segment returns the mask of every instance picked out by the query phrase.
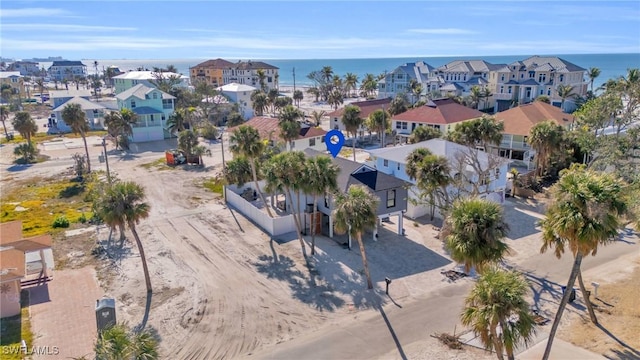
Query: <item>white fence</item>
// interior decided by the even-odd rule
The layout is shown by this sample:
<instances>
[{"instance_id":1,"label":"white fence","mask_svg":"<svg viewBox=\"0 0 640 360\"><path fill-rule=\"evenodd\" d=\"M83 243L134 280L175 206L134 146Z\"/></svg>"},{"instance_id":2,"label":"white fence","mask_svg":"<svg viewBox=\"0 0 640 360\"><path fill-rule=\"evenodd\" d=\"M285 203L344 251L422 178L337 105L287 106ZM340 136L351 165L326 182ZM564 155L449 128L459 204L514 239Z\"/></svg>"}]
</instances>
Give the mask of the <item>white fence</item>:
<instances>
[{"instance_id":1,"label":"white fence","mask_svg":"<svg viewBox=\"0 0 640 360\"><path fill-rule=\"evenodd\" d=\"M263 210L259 209L239 195L247 186L239 189L236 186L233 185L229 186L225 186L224 190L227 203L255 223L267 233L272 236L276 236L297 231L293 217L293 215L279 216L272 218L267 215Z\"/></svg>"}]
</instances>

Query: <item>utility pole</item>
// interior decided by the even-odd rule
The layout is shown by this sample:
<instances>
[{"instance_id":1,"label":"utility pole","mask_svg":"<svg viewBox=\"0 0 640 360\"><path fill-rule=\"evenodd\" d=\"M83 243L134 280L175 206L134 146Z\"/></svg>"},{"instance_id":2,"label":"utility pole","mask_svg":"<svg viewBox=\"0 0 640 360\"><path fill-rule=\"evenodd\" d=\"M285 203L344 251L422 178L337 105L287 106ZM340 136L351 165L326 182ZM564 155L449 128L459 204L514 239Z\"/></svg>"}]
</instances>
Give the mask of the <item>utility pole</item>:
<instances>
[{"instance_id":1,"label":"utility pole","mask_svg":"<svg viewBox=\"0 0 640 360\"><path fill-rule=\"evenodd\" d=\"M293 93L295 94L296 89L295 74L295 67L293 67Z\"/></svg>"},{"instance_id":2,"label":"utility pole","mask_svg":"<svg viewBox=\"0 0 640 360\"><path fill-rule=\"evenodd\" d=\"M225 162L224 151L224 131L223 129L220 137L221 143L221 151L222 157L223 171L224 171L226 166Z\"/></svg>"}]
</instances>

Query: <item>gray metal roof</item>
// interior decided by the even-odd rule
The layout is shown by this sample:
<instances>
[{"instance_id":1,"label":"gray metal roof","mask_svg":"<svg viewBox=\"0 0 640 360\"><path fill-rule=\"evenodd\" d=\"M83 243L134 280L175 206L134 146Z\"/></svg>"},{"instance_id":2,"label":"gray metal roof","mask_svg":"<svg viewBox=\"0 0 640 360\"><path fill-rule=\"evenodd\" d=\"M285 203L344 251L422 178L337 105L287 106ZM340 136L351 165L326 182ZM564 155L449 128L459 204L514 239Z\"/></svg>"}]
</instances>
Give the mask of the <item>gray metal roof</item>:
<instances>
[{"instance_id":1,"label":"gray metal roof","mask_svg":"<svg viewBox=\"0 0 640 360\"><path fill-rule=\"evenodd\" d=\"M56 112L62 111L65 107L66 105L71 104L78 104L81 106L82 110L98 110L105 109L105 106L92 102L81 97L74 97L51 111Z\"/></svg>"},{"instance_id":2,"label":"gray metal roof","mask_svg":"<svg viewBox=\"0 0 640 360\"><path fill-rule=\"evenodd\" d=\"M153 91L157 91L161 93L163 99L175 99L175 97L162 91L152 87L149 87L143 84L139 84L135 86L120 93L116 95L116 98L120 100L125 100L133 96L143 100L146 99L147 94Z\"/></svg>"},{"instance_id":3,"label":"gray metal roof","mask_svg":"<svg viewBox=\"0 0 640 360\"><path fill-rule=\"evenodd\" d=\"M532 66L536 69L542 66L547 65L556 70L557 71L564 70L568 72L587 71L585 69L565 60L561 58L557 57L532 56L522 61L523 65L527 67ZM544 71L543 69L538 71Z\"/></svg>"}]
</instances>

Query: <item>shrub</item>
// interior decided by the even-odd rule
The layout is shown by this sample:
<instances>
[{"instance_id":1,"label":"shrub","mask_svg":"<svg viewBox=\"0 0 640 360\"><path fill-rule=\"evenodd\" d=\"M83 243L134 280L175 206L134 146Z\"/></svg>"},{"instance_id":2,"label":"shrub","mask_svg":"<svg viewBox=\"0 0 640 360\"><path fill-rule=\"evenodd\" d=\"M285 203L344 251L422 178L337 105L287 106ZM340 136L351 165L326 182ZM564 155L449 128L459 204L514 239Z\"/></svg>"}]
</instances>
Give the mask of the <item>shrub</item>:
<instances>
[{"instance_id":1,"label":"shrub","mask_svg":"<svg viewBox=\"0 0 640 360\"><path fill-rule=\"evenodd\" d=\"M70 224L68 219L64 216L60 216L56 217L52 225L53 228L68 228Z\"/></svg>"},{"instance_id":2,"label":"shrub","mask_svg":"<svg viewBox=\"0 0 640 360\"><path fill-rule=\"evenodd\" d=\"M217 139L219 134L218 129L218 128L211 124L206 124L200 129L200 133L202 137L208 140L213 140Z\"/></svg>"}]
</instances>

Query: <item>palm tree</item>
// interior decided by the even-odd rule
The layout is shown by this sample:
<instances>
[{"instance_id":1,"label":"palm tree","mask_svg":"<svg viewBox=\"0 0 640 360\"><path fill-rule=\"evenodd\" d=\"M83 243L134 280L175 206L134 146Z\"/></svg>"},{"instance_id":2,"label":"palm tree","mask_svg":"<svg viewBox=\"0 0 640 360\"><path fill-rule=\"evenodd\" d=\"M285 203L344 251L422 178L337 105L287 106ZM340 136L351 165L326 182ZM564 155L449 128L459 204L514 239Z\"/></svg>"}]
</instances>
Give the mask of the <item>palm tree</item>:
<instances>
[{"instance_id":1,"label":"palm tree","mask_svg":"<svg viewBox=\"0 0 640 360\"><path fill-rule=\"evenodd\" d=\"M389 112L379 109L371 113L368 118L366 122L368 128L377 132L380 137L381 146L385 148L384 139L384 133L390 128L389 117L390 119Z\"/></svg>"},{"instance_id":2,"label":"palm tree","mask_svg":"<svg viewBox=\"0 0 640 360\"><path fill-rule=\"evenodd\" d=\"M480 100L482 99L483 95L482 89L478 86L477 85L471 87L470 95L469 95L471 102L471 107L478 109Z\"/></svg>"},{"instance_id":3,"label":"palm tree","mask_svg":"<svg viewBox=\"0 0 640 360\"><path fill-rule=\"evenodd\" d=\"M178 109L171 115L167 121L167 130L174 136L176 132L180 132L185 130L187 121L185 116L185 112L181 109Z\"/></svg>"},{"instance_id":4,"label":"palm tree","mask_svg":"<svg viewBox=\"0 0 640 360\"><path fill-rule=\"evenodd\" d=\"M563 171L560 179L552 189L552 201L547 210L546 217L539 223L542 227L543 245L540 252L545 252L552 247L556 256L561 257L567 247L572 252L574 260L570 275L566 286L567 290L572 289L577 278L581 279L581 264L584 257L590 254L595 256L599 245L605 245L614 240L623 225L621 218L627 211L627 204L624 199L625 187L622 182L613 175L608 173L599 173L589 170L585 170L584 166L575 164L570 168ZM549 336L543 359L549 358L554 337L571 292L565 291L554 320ZM591 305L582 281L579 281L581 290L589 311L592 321L597 324L597 319L591 309Z\"/></svg>"},{"instance_id":5,"label":"palm tree","mask_svg":"<svg viewBox=\"0 0 640 360\"><path fill-rule=\"evenodd\" d=\"M576 96L576 95L573 91L573 86L571 85L565 85L559 84L561 85L558 85L556 90L557 90L558 95L561 99L561 108L564 112L564 105L567 98L572 98Z\"/></svg>"},{"instance_id":6,"label":"palm tree","mask_svg":"<svg viewBox=\"0 0 640 360\"><path fill-rule=\"evenodd\" d=\"M343 92L338 88L336 88L332 90L332 91L328 93L327 102L328 104L333 106L334 110L337 110L340 105L344 103L344 97Z\"/></svg>"},{"instance_id":7,"label":"palm tree","mask_svg":"<svg viewBox=\"0 0 640 360\"><path fill-rule=\"evenodd\" d=\"M95 344L94 350L96 355L96 359L103 360L123 360L127 359L146 360L154 360L160 358L158 350L159 346L158 339L148 330L144 330L140 332L130 332L127 328L125 324L117 324L102 330L101 330Z\"/></svg>"},{"instance_id":8,"label":"palm tree","mask_svg":"<svg viewBox=\"0 0 640 360\"><path fill-rule=\"evenodd\" d=\"M226 126L228 127L232 127L237 126L242 124L246 121L245 120L241 114L237 112L233 112L227 117L227 121Z\"/></svg>"},{"instance_id":9,"label":"palm tree","mask_svg":"<svg viewBox=\"0 0 640 360\"><path fill-rule=\"evenodd\" d=\"M410 153L407 157L406 173L412 180L416 180L416 185L420 192L418 195L420 200L426 196L430 199L428 201L431 211L431 220L435 217L436 197L439 201L441 210L447 207L449 200L447 187L451 182L449 160L445 157L432 154L427 148L417 148Z\"/></svg>"},{"instance_id":10,"label":"palm tree","mask_svg":"<svg viewBox=\"0 0 640 360\"><path fill-rule=\"evenodd\" d=\"M39 78L35 80L37 86L39 87L42 104L44 104L44 98L42 97L44 90L44 80L41 78Z\"/></svg>"},{"instance_id":11,"label":"palm tree","mask_svg":"<svg viewBox=\"0 0 640 360\"><path fill-rule=\"evenodd\" d=\"M256 73L258 77L260 88L262 91L266 91L267 89L266 82L265 84L266 76L265 71L262 69L258 69L256 72Z\"/></svg>"},{"instance_id":12,"label":"palm tree","mask_svg":"<svg viewBox=\"0 0 640 360\"><path fill-rule=\"evenodd\" d=\"M348 95L353 89L354 91L357 87L358 80L358 76L355 74L349 72L349 73L346 74L344 78L345 90Z\"/></svg>"},{"instance_id":13,"label":"palm tree","mask_svg":"<svg viewBox=\"0 0 640 360\"><path fill-rule=\"evenodd\" d=\"M552 120L548 120L537 124L532 128L528 141L536 152L536 168L538 176L543 176L546 172L551 155L555 153L558 153L563 146L564 132L564 127L557 124Z\"/></svg>"},{"instance_id":14,"label":"palm tree","mask_svg":"<svg viewBox=\"0 0 640 360\"><path fill-rule=\"evenodd\" d=\"M590 85L592 93L593 91L593 85L596 78L600 76L601 71L599 68L595 67L590 67L587 72L587 76L588 76L590 80Z\"/></svg>"},{"instance_id":15,"label":"palm tree","mask_svg":"<svg viewBox=\"0 0 640 360\"><path fill-rule=\"evenodd\" d=\"M489 87L484 87L483 91L482 92L482 97L484 100L483 105L483 109L486 109L488 100L493 95Z\"/></svg>"},{"instance_id":16,"label":"palm tree","mask_svg":"<svg viewBox=\"0 0 640 360\"><path fill-rule=\"evenodd\" d=\"M350 237L355 237L358 243L362 259L365 275L367 279L367 288L372 289L373 285L369 271L364 244L362 237L363 232L376 226L377 216L376 212L378 205L378 198L369 191L365 186L359 185L351 185L346 194L341 192L336 193L335 198L335 207L333 213L336 230L340 232L348 232Z\"/></svg>"},{"instance_id":17,"label":"palm tree","mask_svg":"<svg viewBox=\"0 0 640 360\"><path fill-rule=\"evenodd\" d=\"M300 105L300 103L304 98L304 93L300 90L295 90L293 94L293 99L295 102L297 107L301 106Z\"/></svg>"},{"instance_id":18,"label":"palm tree","mask_svg":"<svg viewBox=\"0 0 640 360\"><path fill-rule=\"evenodd\" d=\"M116 139L116 150L119 144L123 144L123 147L128 148L128 137L133 135L133 127L137 121L137 114L127 108L123 108L118 112L113 111L106 115L105 116L105 124L107 127L108 133Z\"/></svg>"},{"instance_id":19,"label":"palm tree","mask_svg":"<svg viewBox=\"0 0 640 360\"><path fill-rule=\"evenodd\" d=\"M242 186L248 182L252 181L252 174L250 162L246 157L239 155L230 160L226 162L226 165L223 171L225 179L229 184L235 184L238 186Z\"/></svg>"},{"instance_id":20,"label":"palm tree","mask_svg":"<svg viewBox=\"0 0 640 360\"><path fill-rule=\"evenodd\" d=\"M455 126L454 130L447 135L451 141L474 148L480 146L487 151L490 145L498 146L502 140L504 128L504 122L499 122L493 117L484 115L480 118L460 123Z\"/></svg>"},{"instance_id":21,"label":"palm tree","mask_svg":"<svg viewBox=\"0 0 640 360\"><path fill-rule=\"evenodd\" d=\"M264 169L264 173L267 184L265 190L272 193L279 191L284 191L287 198L287 202L291 202L291 210L297 230L302 250L304 256L306 256L306 249L302 233L302 227L300 219L300 208L299 210L300 197L298 196L295 202L291 191L296 191L303 188L306 170L305 155L299 151L291 151L278 154L271 158Z\"/></svg>"},{"instance_id":22,"label":"palm tree","mask_svg":"<svg viewBox=\"0 0 640 360\"><path fill-rule=\"evenodd\" d=\"M67 104L63 109L62 114L62 118L64 121L71 129L74 134L80 134L83 140L86 154L87 168L87 172L90 173L91 171L90 161L88 147L86 139L86 132L90 130L88 123L86 119L86 115L80 104L74 103L76 104Z\"/></svg>"},{"instance_id":23,"label":"palm tree","mask_svg":"<svg viewBox=\"0 0 640 360\"><path fill-rule=\"evenodd\" d=\"M267 97L267 104L271 106L271 113L275 112L276 103L276 99L279 97L279 93L277 89L273 88L268 91L266 95Z\"/></svg>"},{"instance_id":24,"label":"palm tree","mask_svg":"<svg viewBox=\"0 0 640 360\"><path fill-rule=\"evenodd\" d=\"M474 332L480 339L487 350L494 350L498 358L502 360L504 351L506 351L508 360L514 359L514 349L522 340L526 345L531 340L535 332L533 319L529 311L529 306L525 299L528 287L527 282L516 272L500 270L494 266L481 275L465 301L465 307L461 315L461 321L466 326L470 326ZM502 330L498 334L498 325ZM518 319L513 322L512 318Z\"/></svg>"},{"instance_id":25,"label":"palm tree","mask_svg":"<svg viewBox=\"0 0 640 360\"><path fill-rule=\"evenodd\" d=\"M426 141L431 139L438 138L442 136L442 132L438 129L433 127L427 126L417 126L412 132L409 138L409 143L414 144L419 142Z\"/></svg>"},{"instance_id":26,"label":"palm tree","mask_svg":"<svg viewBox=\"0 0 640 360\"><path fill-rule=\"evenodd\" d=\"M337 178L340 168L336 166L328 156L319 156L306 159L306 170L304 182L304 187L307 193L313 196L313 215L311 223L311 233L312 237L311 248L311 255L315 255L315 239L317 223L317 202L320 195L337 191Z\"/></svg>"},{"instance_id":27,"label":"palm tree","mask_svg":"<svg viewBox=\"0 0 640 360\"><path fill-rule=\"evenodd\" d=\"M407 111L409 106L409 102L407 98L407 95L403 93L399 93L391 102L389 108L389 114L391 115L395 115L403 113Z\"/></svg>"},{"instance_id":28,"label":"palm tree","mask_svg":"<svg viewBox=\"0 0 640 360\"><path fill-rule=\"evenodd\" d=\"M484 199L474 198L460 198L453 203L442 229L445 241L445 247L450 252L452 260L464 264L466 273L473 267L481 274L488 265L501 261L507 253L509 249L508 245L502 241L507 235L509 228L504 219L502 208L499 204Z\"/></svg>"},{"instance_id":29,"label":"palm tree","mask_svg":"<svg viewBox=\"0 0 640 360\"><path fill-rule=\"evenodd\" d=\"M264 112L268 105L268 100L267 96L264 92L259 90L255 90L251 95L252 107L254 111L255 111L257 116L263 116Z\"/></svg>"},{"instance_id":30,"label":"palm tree","mask_svg":"<svg viewBox=\"0 0 640 360\"><path fill-rule=\"evenodd\" d=\"M98 199L94 207L97 209L97 213L104 222L111 227L119 227L122 231L125 225L130 229L135 239L142 263L147 291L148 293L152 293L152 288L144 250L142 243L136 229L136 224L149 216L150 207L148 203L144 202L145 198L144 190L141 186L134 182L117 182L106 188L103 194Z\"/></svg>"},{"instance_id":31,"label":"palm tree","mask_svg":"<svg viewBox=\"0 0 640 360\"><path fill-rule=\"evenodd\" d=\"M333 70L331 66L324 66L320 72L321 73L321 77L327 82L330 82L333 77Z\"/></svg>"},{"instance_id":32,"label":"palm tree","mask_svg":"<svg viewBox=\"0 0 640 360\"><path fill-rule=\"evenodd\" d=\"M311 113L311 116L314 120L315 126L320 126L322 119L326 113L326 111L322 110L319 111L315 110Z\"/></svg>"},{"instance_id":33,"label":"palm tree","mask_svg":"<svg viewBox=\"0 0 640 360\"><path fill-rule=\"evenodd\" d=\"M2 124L6 138L8 139L9 135L6 127L6 123L5 123L8 119L10 113L10 109L7 105L4 105L0 106L0 120Z\"/></svg>"},{"instance_id":34,"label":"palm tree","mask_svg":"<svg viewBox=\"0 0 640 360\"><path fill-rule=\"evenodd\" d=\"M301 127L300 123L296 121L279 121L280 136L284 142L288 145L289 150L293 150L294 143L293 142L300 137L300 133Z\"/></svg>"},{"instance_id":35,"label":"palm tree","mask_svg":"<svg viewBox=\"0 0 640 360\"><path fill-rule=\"evenodd\" d=\"M32 118L29 112L23 111L15 113L12 123L13 128L25 139L26 139L27 143L31 143L31 137L36 134L38 128L36 122Z\"/></svg>"},{"instance_id":36,"label":"palm tree","mask_svg":"<svg viewBox=\"0 0 640 360\"><path fill-rule=\"evenodd\" d=\"M278 118L280 122L297 122L303 115L301 111L291 105L287 105L282 108L282 110L280 114L279 114Z\"/></svg>"},{"instance_id":37,"label":"palm tree","mask_svg":"<svg viewBox=\"0 0 640 360\"><path fill-rule=\"evenodd\" d=\"M355 148L357 140L357 134L360 127L364 124L364 120L360 116L360 108L355 105L347 105L344 110L341 120L345 128L348 133L353 135L353 139L352 144L354 161L356 161L356 153Z\"/></svg>"},{"instance_id":38,"label":"palm tree","mask_svg":"<svg viewBox=\"0 0 640 360\"><path fill-rule=\"evenodd\" d=\"M273 219L273 215L269 207L259 186L256 166L256 162L260 159L261 155L265 152L266 144L260 139L260 135L257 129L243 124L233 131L230 137L230 151L235 155L242 155L250 161L252 175L256 189L260 197L269 216Z\"/></svg>"}]
</instances>

